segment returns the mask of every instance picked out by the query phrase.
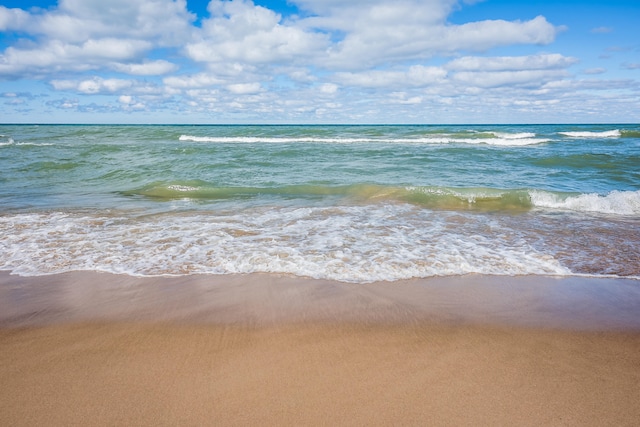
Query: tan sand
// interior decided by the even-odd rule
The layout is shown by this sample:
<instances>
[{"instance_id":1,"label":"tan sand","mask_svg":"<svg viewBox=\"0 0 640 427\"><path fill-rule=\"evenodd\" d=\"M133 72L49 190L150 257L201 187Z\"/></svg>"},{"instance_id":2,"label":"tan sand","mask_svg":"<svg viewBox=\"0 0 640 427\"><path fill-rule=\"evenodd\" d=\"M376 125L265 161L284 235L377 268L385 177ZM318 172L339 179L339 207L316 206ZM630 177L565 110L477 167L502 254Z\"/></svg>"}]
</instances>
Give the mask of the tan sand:
<instances>
[{"instance_id":1,"label":"tan sand","mask_svg":"<svg viewBox=\"0 0 640 427\"><path fill-rule=\"evenodd\" d=\"M353 285L270 276L200 277L165 279L139 279L101 274L73 274L27 279L0 273L0 425L550 425L636 426L640 420L640 342L638 281L615 281L472 277L387 284Z\"/></svg>"}]
</instances>

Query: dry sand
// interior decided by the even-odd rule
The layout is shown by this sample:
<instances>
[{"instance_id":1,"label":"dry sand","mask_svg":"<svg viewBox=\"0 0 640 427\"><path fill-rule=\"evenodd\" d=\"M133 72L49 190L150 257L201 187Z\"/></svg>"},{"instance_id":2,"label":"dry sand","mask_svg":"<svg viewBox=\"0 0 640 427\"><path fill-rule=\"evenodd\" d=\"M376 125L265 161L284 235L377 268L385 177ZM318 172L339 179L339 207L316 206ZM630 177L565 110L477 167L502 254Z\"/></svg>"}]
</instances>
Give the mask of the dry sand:
<instances>
[{"instance_id":1,"label":"dry sand","mask_svg":"<svg viewBox=\"0 0 640 427\"><path fill-rule=\"evenodd\" d=\"M94 273L77 273L25 279L0 272L0 425L535 425L640 425L640 281L530 277L508 278L478 276L357 285L266 275L143 279Z\"/></svg>"}]
</instances>

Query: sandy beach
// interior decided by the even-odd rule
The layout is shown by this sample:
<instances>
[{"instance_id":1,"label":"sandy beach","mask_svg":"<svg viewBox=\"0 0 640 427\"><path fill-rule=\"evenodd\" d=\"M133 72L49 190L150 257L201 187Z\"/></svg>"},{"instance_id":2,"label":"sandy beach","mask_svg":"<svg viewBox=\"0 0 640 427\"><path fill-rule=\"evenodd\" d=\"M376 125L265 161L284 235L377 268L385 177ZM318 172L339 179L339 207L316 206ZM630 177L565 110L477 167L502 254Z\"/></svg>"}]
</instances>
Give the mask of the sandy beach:
<instances>
[{"instance_id":1,"label":"sandy beach","mask_svg":"<svg viewBox=\"0 0 640 427\"><path fill-rule=\"evenodd\" d=\"M0 425L485 425L637 425L640 413L640 288L637 281L616 279L470 276L370 284L352 284L269 275L142 278L95 273L73 273L28 278L0 272Z\"/></svg>"}]
</instances>

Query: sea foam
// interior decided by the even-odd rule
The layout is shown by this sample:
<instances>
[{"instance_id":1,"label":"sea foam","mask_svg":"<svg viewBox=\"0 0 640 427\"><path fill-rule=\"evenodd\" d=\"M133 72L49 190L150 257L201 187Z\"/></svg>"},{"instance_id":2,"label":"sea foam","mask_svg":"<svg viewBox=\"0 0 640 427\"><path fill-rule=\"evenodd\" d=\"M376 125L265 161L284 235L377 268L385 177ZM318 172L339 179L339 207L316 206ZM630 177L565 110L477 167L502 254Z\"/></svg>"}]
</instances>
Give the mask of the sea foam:
<instances>
[{"instance_id":1,"label":"sea foam","mask_svg":"<svg viewBox=\"0 0 640 427\"><path fill-rule=\"evenodd\" d=\"M534 249L520 238L498 224L453 212L434 213L407 205L377 205L371 206L258 209L236 212L166 214L139 218L65 213L20 214L0 217L0 233L7 237L0 248L0 269L23 275L51 274L77 270L101 271L143 276L198 274L274 273L361 283L375 281L475 273L505 275L538 274L570 274L569 270L548 254ZM495 231L488 235L477 233L488 225Z\"/></svg>"},{"instance_id":2,"label":"sea foam","mask_svg":"<svg viewBox=\"0 0 640 427\"><path fill-rule=\"evenodd\" d=\"M593 193L568 196L563 196L557 193L536 190L530 192L532 204L536 207L559 209L587 212L621 215L640 215L640 191L613 191L606 195L601 195Z\"/></svg>"},{"instance_id":3,"label":"sea foam","mask_svg":"<svg viewBox=\"0 0 640 427\"><path fill-rule=\"evenodd\" d=\"M617 130L612 130L599 132L589 131L579 131L559 132L560 135L562 135L574 138L616 138L622 135L621 131L616 129Z\"/></svg>"},{"instance_id":4,"label":"sea foam","mask_svg":"<svg viewBox=\"0 0 640 427\"><path fill-rule=\"evenodd\" d=\"M483 138L471 134L467 137L450 134L440 134L418 137L395 138L387 137L352 138L348 137L272 137L245 136L233 137L221 136L217 137L207 136L181 135L178 140L185 142L229 144L284 144L299 143L350 144L372 143L381 144L451 144L481 144L501 146L522 146L540 144L551 140L547 138L538 138L534 133L519 133L513 134L492 132L493 137Z\"/></svg>"}]
</instances>

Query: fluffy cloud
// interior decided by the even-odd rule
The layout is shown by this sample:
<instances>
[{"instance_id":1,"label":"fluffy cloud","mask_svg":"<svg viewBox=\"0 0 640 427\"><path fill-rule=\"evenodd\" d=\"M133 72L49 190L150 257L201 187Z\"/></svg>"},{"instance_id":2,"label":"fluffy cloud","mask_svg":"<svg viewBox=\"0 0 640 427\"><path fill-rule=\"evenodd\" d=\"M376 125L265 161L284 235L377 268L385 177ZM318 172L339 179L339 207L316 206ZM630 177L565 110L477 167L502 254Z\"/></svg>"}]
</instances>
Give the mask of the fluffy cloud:
<instances>
[{"instance_id":1,"label":"fluffy cloud","mask_svg":"<svg viewBox=\"0 0 640 427\"><path fill-rule=\"evenodd\" d=\"M156 47L181 45L191 36L193 16L187 12L185 0L111 0L107 2L102 0L60 0L58 9L27 11L0 7L0 29L24 32L32 35L36 41L8 47L0 57L0 76L17 78L25 73L33 76L64 71L83 71L107 68L113 62L136 61ZM140 65L117 65L112 68L133 74L161 74L175 69L164 62L147 62Z\"/></svg>"},{"instance_id":2,"label":"fluffy cloud","mask_svg":"<svg viewBox=\"0 0 640 427\"><path fill-rule=\"evenodd\" d=\"M148 41L107 38L98 40L88 40L78 45L65 43L57 40L49 41L40 46L31 49L27 48L16 48L10 47L5 50L4 54L0 56L0 75L17 78L26 73L33 75L55 73L62 70L75 71L97 70L111 61L123 61L135 59L152 47Z\"/></svg>"},{"instance_id":3,"label":"fluffy cloud","mask_svg":"<svg viewBox=\"0 0 640 427\"><path fill-rule=\"evenodd\" d=\"M257 93L261 91L261 85L258 83L239 83L235 84L227 85L227 89L231 92L235 94L252 94Z\"/></svg>"},{"instance_id":4,"label":"fluffy cloud","mask_svg":"<svg viewBox=\"0 0 640 427\"><path fill-rule=\"evenodd\" d=\"M527 70L558 69L565 68L578 62L577 58L568 57L558 54L541 54L541 55L502 57L463 57L450 61L447 65L447 69L461 71L512 71Z\"/></svg>"},{"instance_id":5,"label":"fluffy cloud","mask_svg":"<svg viewBox=\"0 0 640 427\"><path fill-rule=\"evenodd\" d=\"M145 61L142 63L114 63L111 67L115 70L126 74L135 75L143 75L147 76L158 75L163 75L175 71L179 68L177 65L165 60L157 60L153 61Z\"/></svg>"},{"instance_id":6,"label":"fluffy cloud","mask_svg":"<svg viewBox=\"0 0 640 427\"><path fill-rule=\"evenodd\" d=\"M459 72L453 75L452 80L458 84L463 84L471 87L490 88L510 86L521 86L538 87L552 80L557 80L567 75L563 70L522 70L520 71L491 71L469 72Z\"/></svg>"},{"instance_id":7,"label":"fluffy cloud","mask_svg":"<svg viewBox=\"0 0 640 427\"><path fill-rule=\"evenodd\" d=\"M476 0L288 0L300 13L283 16L250 0L209 0L206 14L196 19L185 0L59 0L57 7L25 10L0 6L0 31L12 35L4 38L0 58L0 80L18 82L1 90L11 93L19 91L16 85L28 80L49 82L48 106L70 111L179 111L222 120L241 116L243 120L304 121L376 121L369 118L382 117L387 121L438 120L434 112L443 111L445 122L486 111L485 105L518 109L524 114L545 111L549 106L574 102L568 109L580 109L579 95L587 93L592 104L608 93L620 94L625 84L627 89L626 106L632 105L639 88L635 80L578 80L569 70L580 61L566 52L556 54L550 46L562 29L541 16L523 16L521 20L482 19L452 22L453 13ZM589 63L575 73L595 75L610 73L602 64ZM618 61L626 78L639 66L629 54ZM518 55L507 56L518 49L517 45L526 45ZM611 28L599 27L591 32L606 33ZM21 104L37 104L26 97ZM614 54L621 56L626 52L619 48Z\"/></svg>"},{"instance_id":8,"label":"fluffy cloud","mask_svg":"<svg viewBox=\"0 0 640 427\"><path fill-rule=\"evenodd\" d=\"M203 22L202 29L197 35L197 40L186 45L185 49L187 56L195 61L216 63L227 62L236 62L254 64L290 63L298 61L302 58L308 58L327 46L327 39L324 35L305 31L295 26L282 24L280 15L266 8L254 5L251 1L242 0L228 1L212 0L208 7L211 17Z\"/></svg>"},{"instance_id":9,"label":"fluffy cloud","mask_svg":"<svg viewBox=\"0 0 640 427\"><path fill-rule=\"evenodd\" d=\"M447 71L438 67L412 66L405 71L382 71L376 70L357 73L353 73L349 72L336 74L336 80L343 84L365 87L387 87L410 86L420 87L435 84L443 81L447 74Z\"/></svg>"},{"instance_id":10,"label":"fluffy cloud","mask_svg":"<svg viewBox=\"0 0 640 427\"><path fill-rule=\"evenodd\" d=\"M186 10L186 0L60 0L57 10L34 17L34 30L48 37L72 43L80 43L88 39L96 39L112 37L157 41L161 46L173 46L182 44L190 36L191 22L196 18Z\"/></svg>"},{"instance_id":11,"label":"fluffy cloud","mask_svg":"<svg viewBox=\"0 0 640 427\"><path fill-rule=\"evenodd\" d=\"M97 77L90 79L77 81L69 80L52 80L51 85L57 90L75 91L86 94L109 93L114 93L124 89L128 89L133 86L133 82L128 80L116 79L104 79Z\"/></svg>"},{"instance_id":12,"label":"fluffy cloud","mask_svg":"<svg viewBox=\"0 0 640 427\"><path fill-rule=\"evenodd\" d=\"M304 25L333 33L340 40L329 49L326 56L318 58L319 65L331 68L364 69L392 62L430 58L439 54L450 55L458 51L483 51L500 46L518 44L547 44L552 42L560 28L555 27L540 16L528 21L489 20L456 25L447 22L447 18L458 2L451 0L404 0L393 2L377 0L364 2L357 1L346 4L338 1L298 0L296 4L322 16L314 16L300 21Z\"/></svg>"},{"instance_id":13,"label":"fluffy cloud","mask_svg":"<svg viewBox=\"0 0 640 427\"><path fill-rule=\"evenodd\" d=\"M14 8L10 9L0 5L0 31L20 30L24 29L27 25L30 19L30 15L25 11L21 9Z\"/></svg>"},{"instance_id":14,"label":"fluffy cloud","mask_svg":"<svg viewBox=\"0 0 640 427\"><path fill-rule=\"evenodd\" d=\"M224 83L225 81L209 73L199 73L194 75L180 76L171 76L163 79L163 83L167 86L176 89L183 89L204 88Z\"/></svg>"}]
</instances>

